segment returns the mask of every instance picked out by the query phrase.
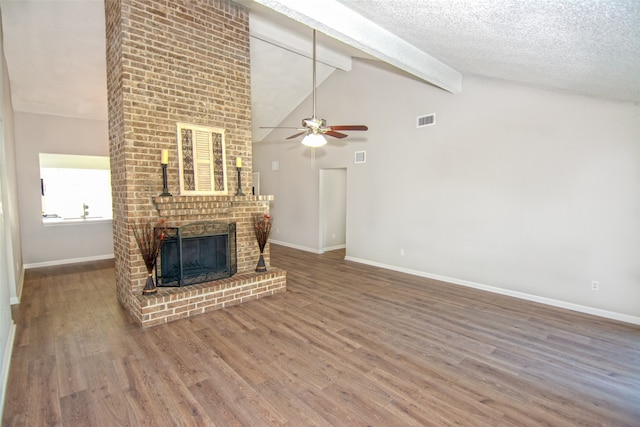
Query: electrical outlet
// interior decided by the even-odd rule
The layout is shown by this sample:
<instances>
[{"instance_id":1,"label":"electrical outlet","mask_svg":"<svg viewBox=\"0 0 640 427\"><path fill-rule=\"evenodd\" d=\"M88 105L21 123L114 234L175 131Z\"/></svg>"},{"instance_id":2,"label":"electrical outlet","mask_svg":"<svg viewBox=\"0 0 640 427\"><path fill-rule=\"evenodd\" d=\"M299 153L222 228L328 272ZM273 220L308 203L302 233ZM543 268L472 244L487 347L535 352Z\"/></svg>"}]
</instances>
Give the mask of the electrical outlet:
<instances>
[{"instance_id":1,"label":"electrical outlet","mask_svg":"<svg viewBox=\"0 0 640 427\"><path fill-rule=\"evenodd\" d=\"M400 255L403 256L405 256L405 250L403 249L400 250Z\"/></svg>"},{"instance_id":2,"label":"electrical outlet","mask_svg":"<svg viewBox=\"0 0 640 427\"><path fill-rule=\"evenodd\" d=\"M599 291L599 282L597 281L592 281L591 285L591 289L594 291Z\"/></svg>"}]
</instances>

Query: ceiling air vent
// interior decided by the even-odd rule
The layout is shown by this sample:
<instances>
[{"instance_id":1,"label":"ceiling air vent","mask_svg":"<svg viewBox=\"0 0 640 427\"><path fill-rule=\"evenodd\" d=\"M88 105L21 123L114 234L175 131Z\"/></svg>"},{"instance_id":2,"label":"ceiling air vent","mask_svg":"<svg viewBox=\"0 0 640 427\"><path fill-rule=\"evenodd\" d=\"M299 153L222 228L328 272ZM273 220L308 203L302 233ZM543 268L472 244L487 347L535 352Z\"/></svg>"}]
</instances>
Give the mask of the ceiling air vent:
<instances>
[{"instance_id":1,"label":"ceiling air vent","mask_svg":"<svg viewBox=\"0 0 640 427\"><path fill-rule=\"evenodd\" d=\"M356 151L355 154L355 162L353 162L357 164L362 163L366 163L366 151Z\"/></svg>"},{"instance_id":2,"label":"ceiling air vent","mask_svg":"<svg viewBox=\"0 0 640 427\"><path fill-rule=\"evenodd\" d=\"M435 113L431 113L431 114L420 116L417 117L417 126L418 128L432 125L435 125Z\"/></svg>"}]
</instances>

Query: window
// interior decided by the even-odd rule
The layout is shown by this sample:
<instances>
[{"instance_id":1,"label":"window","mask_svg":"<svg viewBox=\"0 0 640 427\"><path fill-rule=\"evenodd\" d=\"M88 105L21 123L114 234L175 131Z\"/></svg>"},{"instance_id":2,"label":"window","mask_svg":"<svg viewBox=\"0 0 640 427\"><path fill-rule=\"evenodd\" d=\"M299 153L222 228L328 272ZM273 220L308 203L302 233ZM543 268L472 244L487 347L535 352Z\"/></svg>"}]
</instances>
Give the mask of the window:
<instances>
[{"instance_id":1,"label":"window","mask_svg":"<svg viewBox=\"0 0 640 427\"><path fill-rule=\"evenodd\" d=\"M40 166L42 209L43 223L54 223L80 221L112 220L112 206L109 158L104 156L89 156L40 153Z\"/></svg>"}]
</instances>

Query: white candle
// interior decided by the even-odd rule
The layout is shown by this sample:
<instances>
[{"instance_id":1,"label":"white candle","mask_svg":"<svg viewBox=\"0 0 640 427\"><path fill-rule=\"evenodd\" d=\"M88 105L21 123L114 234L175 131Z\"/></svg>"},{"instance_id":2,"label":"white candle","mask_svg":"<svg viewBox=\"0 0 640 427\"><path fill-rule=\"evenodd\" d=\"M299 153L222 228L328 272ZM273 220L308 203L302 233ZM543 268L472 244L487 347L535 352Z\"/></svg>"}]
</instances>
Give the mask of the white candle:
<instances>
[{"instance_id":1,"label":"white candle","mask_svg":"<svg viewBox=\"0 0 640 427\"><path fill-rule=\"evenodd\" d=\"M168 164L168 151L167 149L163 149L162 151L161 158L161 164L165 164L164 165Z\"/></svg>"},{"instance_id":2,"label":"white candle","mask_svg":"<svg viewBox=\"0 0 640 427\"><path fill-rule=\"evenodd\" d=\"M237 168L241 168L242 166L242 159L241 157L237 157L236 160L236 166Z\"/></svg>"}]
</instances>

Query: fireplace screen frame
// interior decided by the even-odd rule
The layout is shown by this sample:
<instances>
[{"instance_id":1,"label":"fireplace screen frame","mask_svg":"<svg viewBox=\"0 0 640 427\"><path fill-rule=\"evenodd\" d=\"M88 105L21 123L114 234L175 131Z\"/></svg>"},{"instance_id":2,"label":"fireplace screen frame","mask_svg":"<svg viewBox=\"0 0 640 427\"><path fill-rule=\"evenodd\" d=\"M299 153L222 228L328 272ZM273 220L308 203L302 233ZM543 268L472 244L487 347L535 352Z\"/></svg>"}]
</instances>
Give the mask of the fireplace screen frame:
<instances>
[{"instance_id":1,"label":"fireplace screen frame","mask_svg":"<svg viewBox=\"0 0 640 427\"><path fill-rule=\"evenodd\" d=\"M164 240L155 267L156 287L180 287L232 277L237 272L236 222L229 223L206 221L202 221L184 225L179 227L166 227ZM188 245L192 245L196 239L201 240L210 239L211 243L221 238L226 238L226 263L224 270L220 269L216 271L192 271L185 267L184 258L185 252L189 251ZM162 267L163 263L168 266L163 272ZM174 260L177 256L177 268ZM171 271L169 275L167 270Z\"/></svg>"}]
</instances>

